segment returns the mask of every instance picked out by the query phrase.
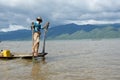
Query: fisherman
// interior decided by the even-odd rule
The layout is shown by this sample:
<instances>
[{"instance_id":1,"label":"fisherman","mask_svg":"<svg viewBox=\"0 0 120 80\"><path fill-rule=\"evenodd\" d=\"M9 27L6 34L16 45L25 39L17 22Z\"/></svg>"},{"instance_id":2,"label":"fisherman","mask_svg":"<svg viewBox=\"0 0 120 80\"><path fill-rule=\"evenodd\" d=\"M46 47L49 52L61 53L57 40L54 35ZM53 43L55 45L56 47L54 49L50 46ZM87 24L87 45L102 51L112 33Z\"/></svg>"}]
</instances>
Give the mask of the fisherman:
<instances>
[{"instance_id":1,"label":"fisherman","mask_svg":"<svg viewBox=\"0 0 120 80\"><path fill-rule=\"evenodd\" d=\"M32 27L31 25L32 33L32 41L33 39L32 52L33 56L36 57L38 56L38 52L40 40L41 30L40 32L41 28L42 18L41 17L37 17L35 22L32 22Z\"/></svg>"}]
</instances>

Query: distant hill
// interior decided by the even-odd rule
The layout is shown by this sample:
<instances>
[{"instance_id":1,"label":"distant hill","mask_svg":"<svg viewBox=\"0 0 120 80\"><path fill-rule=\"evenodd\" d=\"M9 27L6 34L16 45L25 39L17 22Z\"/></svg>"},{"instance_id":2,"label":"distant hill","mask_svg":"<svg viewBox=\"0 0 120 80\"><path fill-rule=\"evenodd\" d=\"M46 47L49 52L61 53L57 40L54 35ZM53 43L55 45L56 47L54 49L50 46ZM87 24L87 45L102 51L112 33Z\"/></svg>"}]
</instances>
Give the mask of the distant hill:
<instances>
[{"instance_id":1,"label":"distant hill","mask_svg":"<svg viewBox=\"0 0 120 80\"><path fill-rule=\"evenodd\" d=\"M18 30L16 31L4 32L0 32L0 40L3 40L1 41L6 40L27 40L25 39L29 40L31 36L31 31L29 30Z\"/></svg>"},{"instance_id":2,"label":"distant hill","mask_svg":"<svg viewBox=\"0 0 120 80\"><path fill-rule=\"evenodd\" d=\"M91 24L85 25L80 25L72 24L68 24L66 25L62 25L54 27L49 29L48 35L48 39L91 39L95 38L93 39L98 38L119 38L120 36L119 37L120 31L119 32L120 28L120 24L109 24L93 25L89 25Z\"/></svg>"},{"instance_id":3,"label":"distant hill","mask_svg":"<svg viewBox=\"0 0 120 80\"><path fill-rule=\"evenodd\" d=\"M47 39L91 39L106 38L120 38L120 24L109 24L93 25L87 24L89 25L77 25L72 23L72 24L61 25L54 27L49 28L47 35ZM29 30L16 30L18 31L4 32L0 32L0 41L7 40L31 40L31 31Z\"/></svg>"}]
</instances>

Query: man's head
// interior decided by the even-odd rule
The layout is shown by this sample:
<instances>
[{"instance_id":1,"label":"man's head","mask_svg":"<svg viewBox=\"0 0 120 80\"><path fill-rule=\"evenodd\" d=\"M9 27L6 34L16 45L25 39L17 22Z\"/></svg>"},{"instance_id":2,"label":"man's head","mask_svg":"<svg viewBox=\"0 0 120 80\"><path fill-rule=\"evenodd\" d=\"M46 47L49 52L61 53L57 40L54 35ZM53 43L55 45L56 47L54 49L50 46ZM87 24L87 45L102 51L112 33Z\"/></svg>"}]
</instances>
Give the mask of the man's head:
<instances>
[{"instance_id":1,"label":"man's head","mask_svg":"<svg viewBox=\"0 0 120 80\"><path fill-rule=\"evenodd\" d=\"M42 22L42 18L41 17L37 17L36 19L37 21Z\"/></svg>"}]
</instances>

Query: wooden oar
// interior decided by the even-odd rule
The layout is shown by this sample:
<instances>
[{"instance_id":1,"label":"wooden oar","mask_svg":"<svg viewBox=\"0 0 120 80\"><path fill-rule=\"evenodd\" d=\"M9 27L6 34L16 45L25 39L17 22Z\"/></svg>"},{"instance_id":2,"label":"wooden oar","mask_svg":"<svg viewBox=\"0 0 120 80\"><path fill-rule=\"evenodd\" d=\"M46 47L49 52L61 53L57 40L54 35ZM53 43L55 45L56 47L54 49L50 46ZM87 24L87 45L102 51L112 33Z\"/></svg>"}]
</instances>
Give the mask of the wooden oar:
<instances>
[{"instance_id":1,"label":"wooden oar","mask_svg":"<svg viewBox=\"0 0 120 80\"><path fill-rule=\"evenodd\" d=\"M46 23L43 28L44 28L44 32L43 39L43 45L42 54L46 53L45 52L45 46L46 34L48 30L49 24L51 23L47 22Z\"/></svg>"},{"instance_id":2,"label":"wooden oar","mask_svg":"<svg viewBox=\"0 0 120 80\"><path fill-rule=\"evenodd\" d=\"M34 34L34 23L33 21L31 26L32 34L32 48L33 50L34 42L33 36ZM32 56L34 59L34 54L32 50Z\"/></svg>"}]
</instances>

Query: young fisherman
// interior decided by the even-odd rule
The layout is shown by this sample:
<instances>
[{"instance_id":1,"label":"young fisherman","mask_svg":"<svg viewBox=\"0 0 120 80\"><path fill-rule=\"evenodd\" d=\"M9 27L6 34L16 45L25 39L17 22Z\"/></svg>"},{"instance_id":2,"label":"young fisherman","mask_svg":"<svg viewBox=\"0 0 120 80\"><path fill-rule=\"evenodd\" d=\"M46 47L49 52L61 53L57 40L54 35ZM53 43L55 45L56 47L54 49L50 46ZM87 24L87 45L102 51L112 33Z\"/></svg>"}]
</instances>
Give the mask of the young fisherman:
<instances>
[{"instance_id":1,"label":"young fisherman","mask_svg":"<svg viewBox=\"0 0 120 80\"><path fill-rule=\"evenodd\" d=\"M39 46L40 40L41 30L41 26L42 18L41 17L37 17L35 22L32 23L32 29L31 27L32 31L33 34L32 35L33 41L32 50L33 56L37 57L38 55Z\"/></svg>"}]
</instances>

